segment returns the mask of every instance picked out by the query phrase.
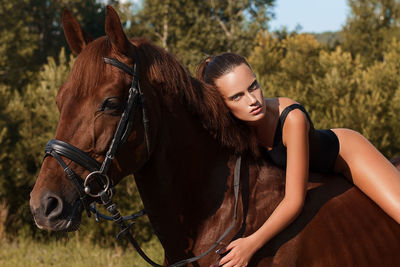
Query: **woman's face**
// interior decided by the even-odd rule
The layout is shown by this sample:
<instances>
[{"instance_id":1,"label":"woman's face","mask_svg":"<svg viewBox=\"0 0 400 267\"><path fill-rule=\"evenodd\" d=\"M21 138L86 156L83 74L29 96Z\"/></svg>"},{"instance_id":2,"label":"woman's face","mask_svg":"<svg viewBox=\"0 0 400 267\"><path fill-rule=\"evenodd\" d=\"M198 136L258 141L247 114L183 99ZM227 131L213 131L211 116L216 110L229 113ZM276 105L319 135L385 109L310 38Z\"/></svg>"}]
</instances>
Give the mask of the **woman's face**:
<instances>
[{"instance_id":1,"label":"woman's face","mask_svg":"<svg viewBox=\"0 0 400 267\"><path fill-rule=\"evenodd\" d=\"M222 76L215 81L215 83L219 91L222 95L228 107L234 116L243 121L251 123L260 120L265 114L266 110L262 91L256 79L254 74L248 66L244 63L238 66L237 66L230 72Z\"/></svg>"}]
</instances>

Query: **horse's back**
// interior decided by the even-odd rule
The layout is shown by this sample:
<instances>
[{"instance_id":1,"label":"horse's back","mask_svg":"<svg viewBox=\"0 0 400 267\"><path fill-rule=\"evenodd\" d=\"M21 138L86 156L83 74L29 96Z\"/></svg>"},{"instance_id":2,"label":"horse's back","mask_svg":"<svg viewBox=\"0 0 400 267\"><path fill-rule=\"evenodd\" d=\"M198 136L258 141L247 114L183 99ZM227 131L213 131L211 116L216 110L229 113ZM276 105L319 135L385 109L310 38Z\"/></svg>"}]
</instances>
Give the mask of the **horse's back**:
<instances>
[{"instance_id":1,"label":"horse's back","mask_svg":"<svg viewBox=\"0 0 400 267\"><path fill-rule=\"evenodd\" d=\"M298 253L298 260L295 265L304 266L311 266L315 265L328 266L397 266L400 262L400 226L374 203L366 196L355 187L351 187L346 191L326 202L312 220L307 225L301 233L301 241L297 243ZM336 182L339 183L348 181L343 179ZM308 208L305 213L306 216L310 209Z\"/></svg>"},{"instance_id":2,"label":"horse's back","mask_svg":"<svg viewBox=\"0 0 400 267\"><path fill-rule=\"evenodd\" d=\"M391 218L372 201L342 176L311 174L309 188L307 193L306 202L302 212L292 224L270 241L254 256L250 266L396 266L400 264L400 225ZM261 215L262 208L258 207L258 224L263 223L271 213L271 203L265 205L267 213ZM281 181L275 188L282 188ZM283 197L282 191L280 196L276 196L276 200ZM261 172L259 180L262 180L263 172ZM254 230L261 225L254 226ZM250 211L248 216L253 217ZM260 198L255 201L261 202Z\"/></svg>"}]
</instances>

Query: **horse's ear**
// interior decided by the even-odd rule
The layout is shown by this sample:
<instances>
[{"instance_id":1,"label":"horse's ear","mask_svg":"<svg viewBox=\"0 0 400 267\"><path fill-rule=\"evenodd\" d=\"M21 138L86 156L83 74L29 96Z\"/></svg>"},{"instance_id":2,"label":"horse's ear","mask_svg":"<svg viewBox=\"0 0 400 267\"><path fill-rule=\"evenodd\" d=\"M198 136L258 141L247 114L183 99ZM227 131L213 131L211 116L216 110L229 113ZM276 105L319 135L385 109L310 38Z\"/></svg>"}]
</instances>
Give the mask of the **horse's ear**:
<instances>
[{"instance_id":1,"label":"horse's ear","mask_svg":"<svg viewBox=\"0 0 400 267\"><path fill-rule=\"evenodd\" d=\"M75 18L73 16L69 10L65 9L63 12L62 19L62 23L66 39L73 53L78 54L79 54L84 47L90 42L93 40L87 33L82 30L79 24Z\"/></svg>"},{"instance_id":2,"label":"horse's ear","mask_svg":"<svg viewBox=\"0 0 400 267\"><path fill-rule=\"evenodd\" d=\"M113 46L121 53L125 55L129 55L129 53L131 50L133 46L129 41L124 32L118 15L114 9L110 6L107 6L107 12L105 24L105 30L106 34L109 38Z\"/></svg>"}]
</instances>

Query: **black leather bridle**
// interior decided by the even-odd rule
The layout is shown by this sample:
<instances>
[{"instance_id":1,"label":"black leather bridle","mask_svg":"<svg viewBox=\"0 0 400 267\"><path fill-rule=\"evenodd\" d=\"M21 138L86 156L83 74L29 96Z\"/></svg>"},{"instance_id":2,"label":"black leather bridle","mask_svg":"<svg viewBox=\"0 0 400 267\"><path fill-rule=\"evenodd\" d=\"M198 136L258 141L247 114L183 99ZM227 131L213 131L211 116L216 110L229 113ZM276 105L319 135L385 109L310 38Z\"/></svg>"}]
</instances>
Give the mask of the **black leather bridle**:
<instances>
[{"instance_id":1,"label":"black leather bridle","mask_svg":"<svg viewBox=\"0 0 400 267\"><path fill-rule=\"evenodd\" d=\"M108 220L112 220L122 229L117 238L125 236L143 258L151 265L157 267L163 266L154 262L145 254L131 234L130 229L134 225L134 221L127 225L124 222L128 220L134 220L146 212L143 210L130 216L122 217L115 204L111 200L114 191L112 181L107 175L111 162L115 157L118 150L126 140L131 133L135 110L141 105L145 137L147 149L147 156L150 157L149 128L149 123L144 105L143 93L140 89L138 70L138 57L137 53L133 69L125 64L113 58L104 58L104 62L114 66L133 76L128 98L118 126L102 164L77 147L60 140L53 139L48 142L45 149L45 157L52 156L56 159L63 169L67 176L72 182L77 190L79 195L79 200L75 203L71 218L69 219L68 224L72 223L73 218L77 210L77 205L80 201L83 207L86 211L89 217L92 211L95 215L97 221L99 217ZM198 260L206 255L213 250L232 229L236 223L241 157L238 156L235 167L234 176L234 185L235 203L233 221L230 226L209 250L198 256L183 260L168 266L175 267L182 266ZM71 160L83 167L90 172L84 180L72 170L63 160L61 156ZM89 196L104 205L111 217L99 213L95 207L95 205L89 206ZM97 187L97 191L94 190L93 185Z\"/></svg>"},{"instance_id":2,"label":"black leather bridle","mask_svg":"<svg viewBox=\"0 0 400 267\"><path fill-rule=\"evenodd\" d=\"M143 121L148 157L150 153L148 130L148 121L145 109L143 103L143 95L140 89L138 75L137 63L135 62L133 69L113 58L104 58L105 63L110 64L119 68L133 76L129 93L128 99L125 105L120 121L105 157L102 163L100 163L84 152L80 149L70 144L59 140L53 139L48 142L45 149L45 157L52 156L56 159L63 168L68 177L77 189L82 205L90 216L87 197L90 196L98 199L103 192L112 192L110 189L112 184L111 180L107 175L109 167L117 152L119 147L125 142L131 132L134 116L134 112L139 104L142 108ZM84 181L74 172L70 169L60 156L63 156L77 163L86 169L90 171ZM100 191L94 192L90 185L94 181L103 186Z\"/></svg>"}]
</instances>

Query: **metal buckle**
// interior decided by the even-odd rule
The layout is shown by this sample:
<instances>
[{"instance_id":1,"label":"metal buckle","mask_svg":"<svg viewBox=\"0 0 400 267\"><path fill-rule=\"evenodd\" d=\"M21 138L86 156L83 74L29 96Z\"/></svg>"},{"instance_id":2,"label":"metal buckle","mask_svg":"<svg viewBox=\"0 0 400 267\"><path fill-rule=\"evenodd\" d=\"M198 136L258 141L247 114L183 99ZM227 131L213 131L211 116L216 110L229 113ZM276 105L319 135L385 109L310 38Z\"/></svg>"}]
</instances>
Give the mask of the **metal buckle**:
<instances>
[{"instance_id":1,"label":"metal buckle","mask_svg":"<svg viewBox=\"0 0 400 267\"><path fill-rule=\"evenodd\" d=\"M97 198L95 197L100 197L100 195L104 192L105 192L109 191L111 182L110 183L110 178L106 175L102 173L99 171L94 171L87 175L87 176L84 181L84 189L85 193L92 197ZM100 180L104 183L103 186L103 190L98 192L97 194L91 192L89 185L88 185L91 179L90 178L94 179L96 177L91 177L93 176L97 175L96 176L98 175L105 178L105 182L104 179L102 179Z\"/></svg>"}]
</instances>

